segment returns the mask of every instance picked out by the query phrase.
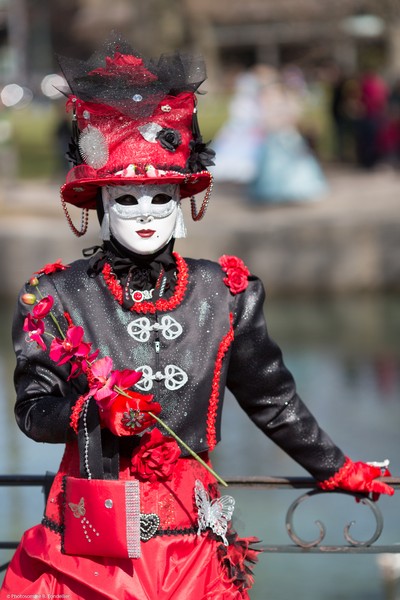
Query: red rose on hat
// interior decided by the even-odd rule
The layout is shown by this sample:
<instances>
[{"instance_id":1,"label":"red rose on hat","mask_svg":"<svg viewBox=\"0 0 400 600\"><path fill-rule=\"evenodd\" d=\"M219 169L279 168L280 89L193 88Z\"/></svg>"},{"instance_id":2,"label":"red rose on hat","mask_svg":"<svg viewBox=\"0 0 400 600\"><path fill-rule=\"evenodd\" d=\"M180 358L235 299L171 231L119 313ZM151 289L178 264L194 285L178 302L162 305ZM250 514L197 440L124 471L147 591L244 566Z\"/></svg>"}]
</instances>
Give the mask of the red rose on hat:
<instances>
[{"instance_id":1,"label":"red rose on hat","mask_svg":"<svg viewBox=\"0 0 400 600\"><path fill-rule=\"evenodd\" d=\"M143 59L137 57L133 55L122 54L119 52L115 52L114 57L106 57L105 59L106 67L100 67L90 72L89 75L111 76L111 77L123 75L129 79L130 83L139 83L147 84L150 82L157 80L157 76L145 68L143 63Z\"/></svg>"}]
</instances>

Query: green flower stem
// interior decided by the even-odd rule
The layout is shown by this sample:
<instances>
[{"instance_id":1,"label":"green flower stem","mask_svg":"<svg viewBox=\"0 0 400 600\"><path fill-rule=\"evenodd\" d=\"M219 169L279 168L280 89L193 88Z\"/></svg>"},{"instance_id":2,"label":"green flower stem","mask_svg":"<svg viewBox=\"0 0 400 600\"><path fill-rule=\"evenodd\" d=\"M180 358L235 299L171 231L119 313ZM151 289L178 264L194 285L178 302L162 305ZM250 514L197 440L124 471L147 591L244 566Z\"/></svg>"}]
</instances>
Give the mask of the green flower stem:
<instances>
[{"instance_id":1,"label":"green flower stem","mask_svg":"<svg viewBox=\"0 0 400 600\"><path fill-rule=\"evenodd\" d=\"M57 319L54 314L50 311L49 314L56 326L63 340L64 338L65 340L65 335L62 330L59 324ZM39 286L36 286L38 292L42 300L44 297L41 292Z\"/></svg>"},{"instance_id":2,"label":"green flower stem","mask_svg":"<svg viewBox=\"0 0 400 600\"><path fill-rule=\"evenodd\" d=\"M184 449L188 451L193 458L194 458L216 478L223 486L228 487L228 484L209 466L205 462L200 456L196 453L180 438L175 433L163 420L158 417L152 412L148 411L148 414L153 418L175 439ZM129 394L117 386L114 386L114 390L118 392L119 394L130 398Z\"/></svg>"},{"instance_id":3,"label":"green flower stem","mask_svg":"<svg viewBox=\"0 0 400 600\"><path fill-rule=\"evenodd\" d=\"M49 315L50 315L58 330L59 331L62 338L63 339L65 340L65 336L66 337L61 328L56 318L52 312L50 312Z\"/></svg>"},{"instance_id":4,"label":"green flower stem","mask_svg":"<svg viewBox=\"0 0 400 600\"><path fill-rule=\"evenodd\" d=\"M228 485L211 467L206 464L204 460L189 447L182 439L178 437L175 433L169 426L165 424L163 420L158 417L153 413L149 411L148 414L158 422L178 443L186 450L204 467L220 482L223 486L228 487Z\"/></svg>"}]
</instances>

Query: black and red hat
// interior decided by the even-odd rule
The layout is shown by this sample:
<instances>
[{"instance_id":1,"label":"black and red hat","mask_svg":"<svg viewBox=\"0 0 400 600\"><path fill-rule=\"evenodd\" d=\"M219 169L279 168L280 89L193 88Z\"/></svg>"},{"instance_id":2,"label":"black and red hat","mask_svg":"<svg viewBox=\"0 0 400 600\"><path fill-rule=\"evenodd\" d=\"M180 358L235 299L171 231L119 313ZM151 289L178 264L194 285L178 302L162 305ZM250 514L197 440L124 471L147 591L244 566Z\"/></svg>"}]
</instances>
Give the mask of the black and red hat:
<instances>
[{"instance_id":1,"label":"black and red hat","mask_svg":"<svg viewBox=\"0 0 400 600\"><path fill-rule=\"evenodd\" d=\"M195 92L207 77L203 57L178 53L161 55L157 60L146 60L133 50L127 42L115 35L87 61L59 57L59 62L69 87L67 109L73 111L73 134L68 156L73 165L61 190L61 198L67 215L65 203L69 203L86 210L96 208L96 200L99 187L107 185L138 184L179 184L181 198L192 197L199 192L207 190L207 203L212 184L212 178L206 167L213 164L214 152L204 144L198 128ZM200 213L192 212L192 217L199 217Z\"/></svg>"}]
</instances>

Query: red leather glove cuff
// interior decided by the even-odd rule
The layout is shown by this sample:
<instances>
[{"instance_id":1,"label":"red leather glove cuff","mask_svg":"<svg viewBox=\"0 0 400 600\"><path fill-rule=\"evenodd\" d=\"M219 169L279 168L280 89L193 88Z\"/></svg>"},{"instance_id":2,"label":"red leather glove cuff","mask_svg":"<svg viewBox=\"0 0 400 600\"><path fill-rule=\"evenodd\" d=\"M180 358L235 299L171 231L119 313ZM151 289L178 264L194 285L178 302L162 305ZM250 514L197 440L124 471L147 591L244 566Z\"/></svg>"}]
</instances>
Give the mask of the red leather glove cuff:
<instances>
[{"instance_id":1,"label":"red leather glove cuff","mask_svg":"<svg viewBox=\"0 0 400 600\"><path fill-rule=\"evenodd\" d=\"M394 495L394 489L383 482L375 480L382 476L390 476L390 472L387 468L383 474L380 467L361 462L353 462L347 456L344 465L330 478L318 484L321 489L326 490L333 490L338 488L349 491L356 492L367 493L372 492L375 496L384 493L390 495Z\"/></svg>"}]
</instances>

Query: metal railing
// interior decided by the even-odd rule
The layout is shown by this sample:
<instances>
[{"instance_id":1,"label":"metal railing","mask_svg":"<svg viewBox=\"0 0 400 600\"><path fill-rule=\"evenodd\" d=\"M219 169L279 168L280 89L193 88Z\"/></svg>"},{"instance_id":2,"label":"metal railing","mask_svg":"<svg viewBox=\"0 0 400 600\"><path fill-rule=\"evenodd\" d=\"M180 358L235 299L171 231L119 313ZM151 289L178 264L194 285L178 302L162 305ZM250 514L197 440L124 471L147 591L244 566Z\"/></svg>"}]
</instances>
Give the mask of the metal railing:
<instances>
[{"instance_id":1,"label":"metal railing","mask_svg":"<svg viewBox=\"0 0 400 600\"><path fill-rule=\"evenodd\" d=\"M225 479L229 486L243 486L269 490L286 489L306 489L311 490L297 498L291 503L286 513L285 524L286 530L293 544L275 545L269 544L261 547L264 552L275 553L318 553L322 554L331 553L359 554L400 553L400 527L399 531L399 544L381 545L376 544L383 531L384 525L384 520L379 504L364 494L348 492L342 490L324 491L319 488L316 481L309 477L244 477ZM294 520L296 509L304 502L317 495L339 494L353 497L363 505L368 506L375 521L375 531L367 540L356 540L350 533L350 529L354 522L346 523L343 533L346 543L342 545L322 545L326 531L324 524L320 521L315 522L319 529L319 536L315 539L308 542L297 535L294 526ZM400 489L400 478L394 477L383 477L379 479L396 489Z\"/></svg>"},{"instance_id":2,"label":"metal railing","mask_svg":"<svg viewBox=\"0 0 400 600\"><path fill-rule=\"evenodd\" d=\"M236 477L225 479L229 486L275 490L279 489L288 490L306 489L310 490L294 500L287 510L285 522L286 530L293 544L279 545L263 545L259 548L268 553L335 553L358 554L400 553L400 530L399 534L399 543L388 545L382 545L376 544L383 531L384 525L384 520L378 503L374 502L367 495L337 490L333 491L323 491L318 488L315 480L309 477ZM322 545L326 530L324 525L320 521L316 521L320 533L316 539L309 541L304 540L295 533L294 518L296 510L300 504L317 495L329 495L338 493L354 497L362 504L368 506L375 521L375 532L366 540L355 540L350 533L352 522L344 527L344 537L347 544L339 545ZM0 475L0 487L30 486L42 487L46 502L55 474L47 473L43 475ZM387 483L396 489L400 489L400 478L394 477L385 477L380 480ZM15 549L19 542L0 541L0 550L6 550ZM0 572L5 570L9 563L0 565Z\"/></svg>"}]
</instances>

